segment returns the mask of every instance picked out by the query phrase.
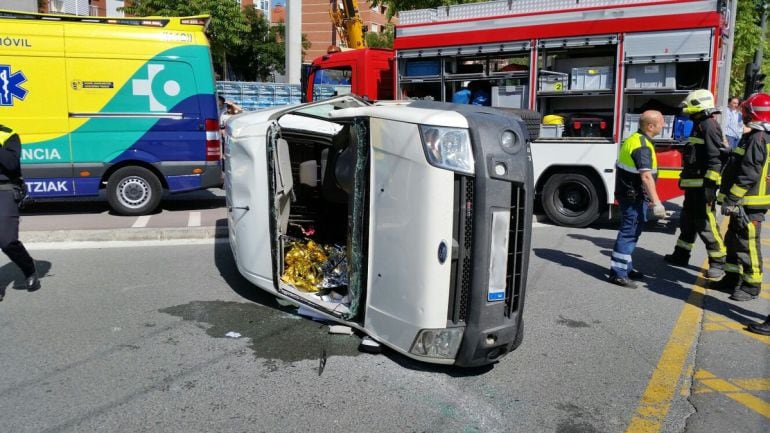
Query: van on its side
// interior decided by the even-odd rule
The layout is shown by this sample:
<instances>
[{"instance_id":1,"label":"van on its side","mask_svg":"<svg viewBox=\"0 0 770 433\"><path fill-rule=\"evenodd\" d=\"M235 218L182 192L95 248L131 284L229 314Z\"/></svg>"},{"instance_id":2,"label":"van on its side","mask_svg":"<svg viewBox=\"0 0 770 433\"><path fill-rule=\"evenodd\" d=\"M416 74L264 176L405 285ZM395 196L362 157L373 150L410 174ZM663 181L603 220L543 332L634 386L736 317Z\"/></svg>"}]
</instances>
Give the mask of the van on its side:
<instances>
[{"instance_id":1,"label":"van on its side","mask_svg":"<svg viewBox=\"0 0 770 433\"><path fill-rule=\"evenodd\" d=\"M72 197L95 196L105 189L107 199L115 212L126 215L144 215L156 209L165 191L173 193L221 185L221 151L214 77L209 45L204 32L209 16L108 18L39 14L0 10L0 120L20 134L22 142L22 169L31 197Z\"/></svg>"}]
</instances>

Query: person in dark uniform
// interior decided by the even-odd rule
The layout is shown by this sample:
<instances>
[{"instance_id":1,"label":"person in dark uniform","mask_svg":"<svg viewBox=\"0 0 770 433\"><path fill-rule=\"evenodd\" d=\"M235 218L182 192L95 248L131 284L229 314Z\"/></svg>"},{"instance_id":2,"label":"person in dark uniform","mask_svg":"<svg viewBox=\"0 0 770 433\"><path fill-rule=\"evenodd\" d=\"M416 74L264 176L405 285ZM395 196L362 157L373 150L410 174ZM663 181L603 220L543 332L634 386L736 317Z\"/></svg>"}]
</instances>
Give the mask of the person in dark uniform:
<instances>
[{"instance_id":1,"label":"person in dark uniform","mask_svg":"<svg viewBox=\"0 0 770 433\"><path fill-rule=\"evenodd\" d=\"M770 94L759 93L751 96L742 105L744 116L749 132L745 133L732 153L725 170L718 200L722 202L722 214L730 216L728 228L725 238L727 251L725 271L727 275L716 289L733 293L729 298L738 301L749 301L760 294L763 275L763 265L761 239L761 230L765 215L770 206L770 182L768 178L769 162L767 147L770 142Z\"/></svg>"},{"instance_id":2,"label":"person in dark uniform","mask_svg":"<svg viewBox=\"0 0 770 433\"><path fill-rule=\"evenodd\" d=\"M717 192L720 183L723 160L727 150L723 143L723 133L713 114L719 112L715 109L714 98L709 90L699 89L689 93L683 102L683 112L689 114L694 124L692 133L688 140L683 153L683 169L680 175L679 185L685 193L680 219L680 234L673 253L664 256L665 261L676 266L687 266L696 236L700 237L704 243L708 252L709 268L705 275L708 280L720 281L725 275L724 268L726 249L717 225L714 212Z\"/></svg>"},{"instance_id":3,"label":"person in dark uniform","mask_svg":"<svg viewBox=\"0 0 770 433\"><path fill-rule=\"evenodd\" d=\"M37 274L34 261L18 238L20 214L18 205L21 198L21 165L20 161L21 151L21 142L19 136L7 127L0 125L0 248L23 272L25 279L25 286L28 291L33 291L39 289L41 285ZM4 293L0 291L0 301Z\"/></svg>"}]
</instances>

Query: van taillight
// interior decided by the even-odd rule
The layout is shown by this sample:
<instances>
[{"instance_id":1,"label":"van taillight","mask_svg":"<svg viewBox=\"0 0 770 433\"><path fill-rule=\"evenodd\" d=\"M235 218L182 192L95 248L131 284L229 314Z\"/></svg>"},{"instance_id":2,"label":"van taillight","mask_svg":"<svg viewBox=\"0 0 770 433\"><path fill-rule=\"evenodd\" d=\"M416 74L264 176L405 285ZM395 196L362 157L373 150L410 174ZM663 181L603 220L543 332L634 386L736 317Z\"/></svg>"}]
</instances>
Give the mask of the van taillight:
<instances>
[{"instance_id":1,"label":"van taillight","mask_svg":"<svg viewBox=\"0 0 770 433\"><path fill-rule=\"evenodd\" d=\"M205 119L206 141L206 161L219 161L221 158L221 138L219 124L218 120L214 119Z\"/></svg>"}]
</instances>

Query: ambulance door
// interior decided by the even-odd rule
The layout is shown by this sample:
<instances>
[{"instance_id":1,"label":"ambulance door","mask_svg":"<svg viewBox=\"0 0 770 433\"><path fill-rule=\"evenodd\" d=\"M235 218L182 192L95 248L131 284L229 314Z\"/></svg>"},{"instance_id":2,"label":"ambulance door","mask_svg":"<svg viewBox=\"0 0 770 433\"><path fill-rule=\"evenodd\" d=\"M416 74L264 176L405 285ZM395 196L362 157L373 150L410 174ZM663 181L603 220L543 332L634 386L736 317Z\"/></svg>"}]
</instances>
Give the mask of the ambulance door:
<instances>
[{"instance_id":1,"label":"ambulance door","mask_svg":"<svg viewBox=\"0 0 770 433\"><path fill-rule=\"evenodd\" d=\"M73 158L74 166L77 175L76 188L80 194L98 194L100 180L111 165L123 162L152 164L165 176L170 188L178 190L198 188L200 184L199 176L191 176L190 161L206 161L206 142L192 67L188 63L158 59L86 58L77 57L67 59L67 77L71 118ZM182 180L171 185L171 177ZM188 178L190 185L179 185Z\"/></svg>"},{"instance_id":2,"label":"ambulance door","mask_svg":"<svg viewBox=\"0 0 770 433\"><path fill-rule=\"evenodd\" d=\"M63 196L68 194L66 180L72 177L66 92L63 29L62 24L25 20L0 19L0 26L3 30L3 48L0 52L0 123L9 126L19 134L22 142L23 175L29 186L31 196L61 195L56 191L64 191Z\"/></svg>"}]
</instances>

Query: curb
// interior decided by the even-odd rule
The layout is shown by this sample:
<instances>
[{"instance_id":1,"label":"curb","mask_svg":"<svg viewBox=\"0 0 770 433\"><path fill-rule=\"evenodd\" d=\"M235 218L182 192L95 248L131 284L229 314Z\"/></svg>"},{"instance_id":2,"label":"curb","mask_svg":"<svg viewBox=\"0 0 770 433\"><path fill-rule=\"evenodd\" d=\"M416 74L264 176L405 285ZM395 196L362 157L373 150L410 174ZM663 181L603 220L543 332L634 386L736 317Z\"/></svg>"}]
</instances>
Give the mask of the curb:
<instances>
[{"instance_id":1,"label":"curb","mask_svg":"<svg viewBox=\"0 0 770 433\"><path fill-rule=\"evenodd\" d=\"M192 239L206 239L227 238L228 232L226 227L187 227L183 228L135 228L113 229L87 230L28 231L19 233L20 240L25 243L80 242L117 241L158 241Z\"/></svg>"}]
</instances>

